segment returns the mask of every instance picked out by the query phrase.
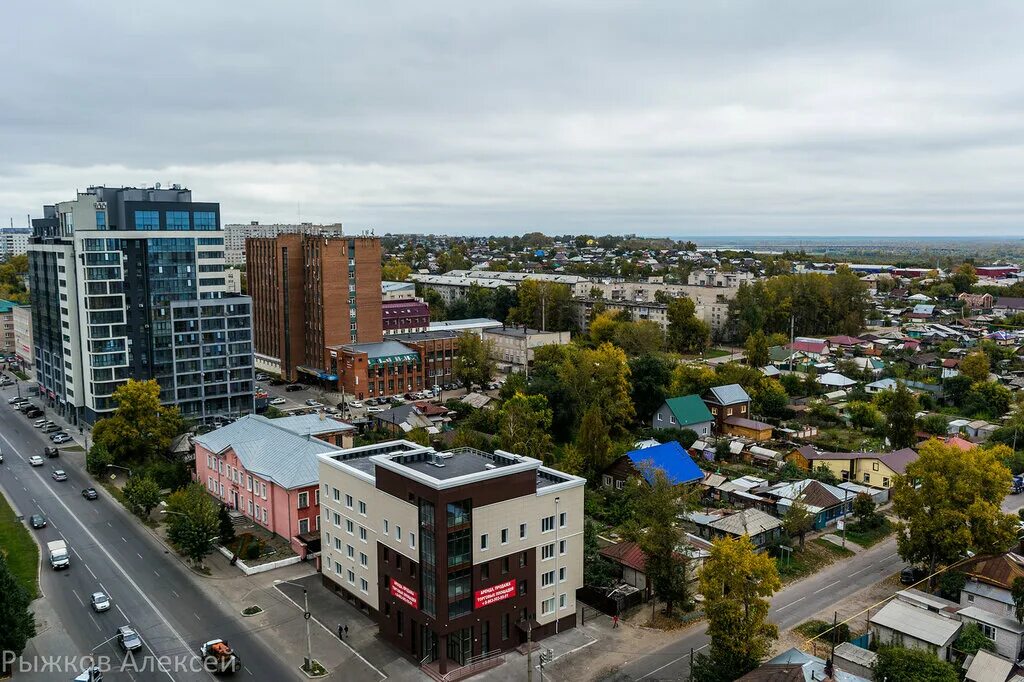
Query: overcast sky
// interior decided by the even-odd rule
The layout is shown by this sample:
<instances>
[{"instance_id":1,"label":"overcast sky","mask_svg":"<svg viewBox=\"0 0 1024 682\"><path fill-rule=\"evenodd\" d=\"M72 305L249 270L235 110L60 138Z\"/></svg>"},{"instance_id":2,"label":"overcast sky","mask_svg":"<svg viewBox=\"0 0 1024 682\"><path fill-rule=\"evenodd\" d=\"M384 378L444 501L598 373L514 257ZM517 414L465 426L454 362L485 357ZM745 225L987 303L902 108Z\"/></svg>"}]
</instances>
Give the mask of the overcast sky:
<instances>
[{"instance_id":1,"label":"overcast sky","mask_svg":"<svg viewBox=\"0 0 1024 682\"><path fill-rule=\"evenodd\" d=\"M1024 2L959 2L695 1L563 2L337 2L224 1L124 2L48 0L4 3L0 15L0 220L17 224L90 184L126 185L183 182L196 200L220 201L224 221L342 222L353 228L487 234L546 232L624 232L679 236L739 234L1024 235Z\"/></svg>"}]
</instances>

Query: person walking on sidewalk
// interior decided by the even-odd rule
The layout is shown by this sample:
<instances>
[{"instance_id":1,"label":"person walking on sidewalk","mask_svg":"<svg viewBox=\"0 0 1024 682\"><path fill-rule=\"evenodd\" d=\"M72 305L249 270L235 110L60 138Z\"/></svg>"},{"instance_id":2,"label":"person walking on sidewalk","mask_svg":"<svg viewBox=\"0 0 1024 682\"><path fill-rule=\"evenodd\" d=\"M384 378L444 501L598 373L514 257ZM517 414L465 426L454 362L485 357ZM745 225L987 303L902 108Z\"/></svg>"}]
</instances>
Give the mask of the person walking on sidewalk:
<instances>
[{"instance_id":1,"label":"person walking on sidewalk","mask_svg":"<svg viewBox=\"0 0 1024 682\"><path fill-rule=\"evenodd\" d=\"M339 624L338 627L338 634L339 640L343 640L344 638L344 633L347 628L341 624Z\"/></svg>"},{"instance_id":2,"label":"person walking on sidewalk","mask_svg":"<svg viewBox=\"0 0 1024 682\"><path fill-rule=\"evenodd\" d=\"M618 614L614 614L612 619L613 625L613 629L618 628L619 618Z\"/></svg>"}]
</instances>

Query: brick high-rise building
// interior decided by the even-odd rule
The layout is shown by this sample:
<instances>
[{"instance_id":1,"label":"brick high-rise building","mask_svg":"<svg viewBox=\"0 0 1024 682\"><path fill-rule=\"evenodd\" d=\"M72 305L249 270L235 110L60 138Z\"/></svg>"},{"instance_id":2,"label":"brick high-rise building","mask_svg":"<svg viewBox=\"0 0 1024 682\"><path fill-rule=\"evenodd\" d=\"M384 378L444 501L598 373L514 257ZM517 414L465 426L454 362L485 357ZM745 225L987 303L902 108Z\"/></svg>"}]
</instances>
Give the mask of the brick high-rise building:
<instances>
[{"instance_id":1,"label":"brick high-rise building","mask_svg":"<svg viewBox=\"0 0 1024 682\"><path fill-rule=\"evenodd\" d=\"M381 288L381 248L379 238L366 236L349 237L338 234L282 234L275 237L246 239L247 287L254 303L253 320L256 360L262 366L279 367L282 377L295 381L301 374L321 380L337 381L337 376L330 373L327 347L344 344L380 342L382 337Z\"/></svg>"}]
</instances>

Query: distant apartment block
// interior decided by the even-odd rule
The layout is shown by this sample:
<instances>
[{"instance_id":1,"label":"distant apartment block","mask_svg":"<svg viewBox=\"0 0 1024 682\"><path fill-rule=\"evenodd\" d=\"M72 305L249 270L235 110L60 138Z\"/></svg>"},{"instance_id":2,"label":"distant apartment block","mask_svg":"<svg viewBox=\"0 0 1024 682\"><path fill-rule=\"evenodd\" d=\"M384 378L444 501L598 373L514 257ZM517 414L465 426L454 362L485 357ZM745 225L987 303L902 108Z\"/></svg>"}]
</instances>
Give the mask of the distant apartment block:
<instances>
[{"instance_id":1,"label":"distant apartment block","mask_svg":"<svg viewBox=\"0 0 1024 682\"><path fill-rule=\"evenodd\" d=\"M405 282L381 281L382 301L385 302L399 300L407 300L416 298L416 287L415 282Z\"/></svg>"},{"instance_id":2,"label":"distant apartment block","mask_svg":"<svg viewBox=\"0 0 1024 682\"><path fill-rule=\"evenodd\" d=\"M691 272L688 277L688 284L692 286L723 288L738 288L740 284L745 282L749 283L754 281L755 277L754 273L743 271L719 271L712 267Z\"/></svg>"},{"instance_id":3,"label":"distant apartment block","mask_svg":"<svg viewBox=\"0 0 1024 682\"><path fill-rule=\"evenodd\" d=\"M225 242L225 261L227 265L245 265L245 243L248 238L272 238L282 234L319 234L323 232L338 233L342 230L340 224L324 226L310 223L290 224L261 224L257 221L253 221L247 224L230 224L224 226Z\"/></svg>"},{"instance_id":4,"label":"distant apartment block","mask_svg":"<svg viewBox=\"0 0 1024 682\"><path fill-rule=\"evenodd\" d=\"M326 370L331 363L328 348L347 344L380 342L382 338L381 250L379 238L367 236L350 237L339 234L313 234L289 233L273 237L249 238L246 244L246 272L248 288L254 304L253 321L257 363L293 381L301 374L308 379L338 382L338 375Z\"/></svg>"},{"instance_id":5,"label":"distant apartment block","mask_svg":"<svg viewBox=\"0 0 1024 682\"><path fill-rule=\"evenodd\" d=\"M498 369L507 373L528 371L533 362L535 348L547 345L565 345L571 342L571 333L567 331L561 332L543 331L515 326L504 326L483 330L483 340L492 342L490 357L495 360Z\"/></svg>"},{"instance_id":6,"label":"distant apartment block","mask_svg":"<svg viewBox=\"0 0 1024 682\"><path fill-rule=\"evenodd\" d=\"M18 305L13 308L12 315L14 335L14 353L23 371L32 379L35 368L32 332L32 305Z\"/></svg>"},{"instance_id":7,"label":"distant apartment block","mask_svg":"<svg viewBox=\"0 0 1024 682\"><path fill-rule=\"evenodd\" d=\"M32 327L36 382L49 406L73 423L92 423L115 408L112 392L129 378L158 380L162 402L177 405L186 417L200 419L219 414L244 414L253 410L253 367L251 299L227 294L224 272L224 240L218 203L193 201L191 191L176 185L169 188L90 187L71 200L44 207L44 218L33 220L33 233L29 247L29 277L32 296Z\"/></svg>"},{"instance_id":8,"label":"distant apartment block","mask_svg":"<svg viewBox=\"0 0 1024 682\"><path fill-rule=\"evenodd\" d=\"M32 232L31 228L0 228L0 260L6 260L14 256L22 255L27 253L29 243Z\"/></svg>"}]
</instances>

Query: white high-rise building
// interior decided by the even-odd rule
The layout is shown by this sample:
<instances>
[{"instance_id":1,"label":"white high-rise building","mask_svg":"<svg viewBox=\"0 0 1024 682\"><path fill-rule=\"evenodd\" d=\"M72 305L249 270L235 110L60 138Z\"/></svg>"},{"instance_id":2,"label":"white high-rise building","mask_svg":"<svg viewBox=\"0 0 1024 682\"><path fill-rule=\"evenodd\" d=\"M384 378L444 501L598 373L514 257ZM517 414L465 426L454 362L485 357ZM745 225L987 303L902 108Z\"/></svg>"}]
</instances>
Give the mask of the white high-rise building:
<instances>
[{"instance_id":1,"label":"white high-rise building","mask_svg":"<svg viewBox=\"0 0 1024 682\"><path fill-rule=\"evenodd\" d=\"M21 255L27 252L30 237L32 232L30 228L0 228L0 260L5 260L13 256Z\"/></svg>"},{"instance_id":2,"label":"white high-rise building","mask_svg":"<svg viewBox=\"0 0 1024 682\"><path fill-rule=\"evenodd\" d=\"M319 234L325 231L330 232L341 232L341 224L325 226L310 223L292 224L261 224L257 221L252 221L248 224L230 224L224 226L225 248L225 262L229 265L245 265L245 242L248 237L275 237L280 234L297 233Z\"/></svg>"}]
</instances>

